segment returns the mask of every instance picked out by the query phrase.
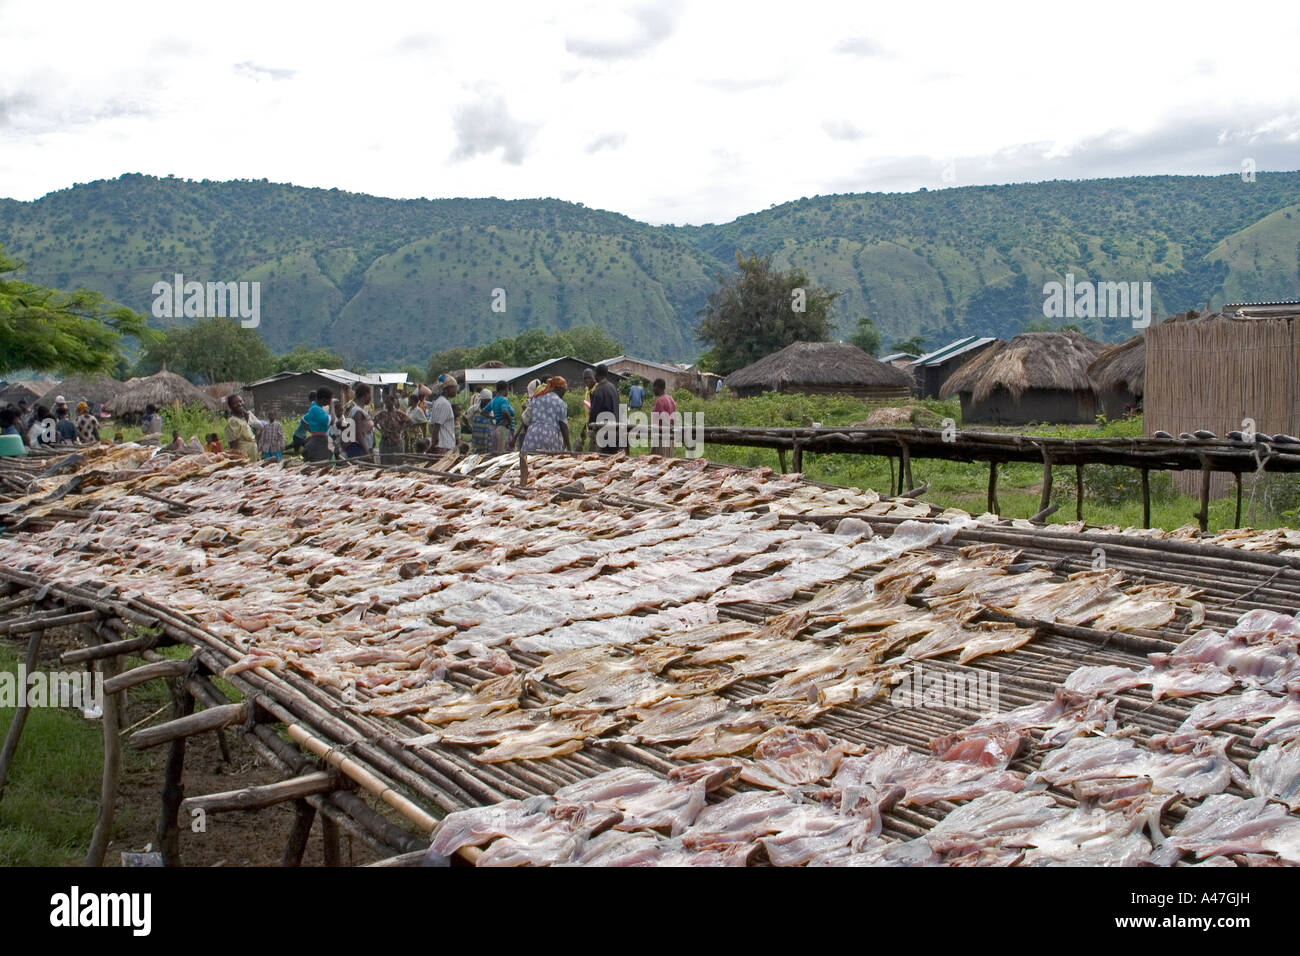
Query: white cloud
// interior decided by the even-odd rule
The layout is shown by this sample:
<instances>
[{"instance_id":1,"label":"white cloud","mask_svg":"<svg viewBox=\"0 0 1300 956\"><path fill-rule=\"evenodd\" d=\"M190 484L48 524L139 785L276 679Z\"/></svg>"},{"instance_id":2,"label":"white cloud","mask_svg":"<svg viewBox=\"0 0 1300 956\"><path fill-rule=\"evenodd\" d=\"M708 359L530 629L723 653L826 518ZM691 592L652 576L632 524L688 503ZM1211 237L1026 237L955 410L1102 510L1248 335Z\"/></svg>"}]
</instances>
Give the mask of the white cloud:
<instances>
[{"instance_id":1,"label":"white cloud","mask_svg":"<svg viewBox=\"0 0 1300 956\"><path fill-rule=\"evenodd\" d=\"M501 150L504 161L513 165L521 164L536 127L519 121L510 116L504 99L500 96L491 96L457 107L453 114L453 123L458 143L450 156L455 160L463 160Z\"/></svg>"}]
</instances>

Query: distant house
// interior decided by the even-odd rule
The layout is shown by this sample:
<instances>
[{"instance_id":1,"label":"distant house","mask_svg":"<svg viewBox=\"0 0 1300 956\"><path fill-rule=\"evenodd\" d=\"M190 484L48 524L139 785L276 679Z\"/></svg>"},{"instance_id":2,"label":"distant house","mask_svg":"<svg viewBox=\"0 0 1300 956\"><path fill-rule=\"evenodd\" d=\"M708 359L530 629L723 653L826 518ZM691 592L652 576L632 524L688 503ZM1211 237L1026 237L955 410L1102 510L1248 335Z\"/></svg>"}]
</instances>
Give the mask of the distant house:
<instances>
[{"instance_id":1,"label":"distant house","mask_svg":"<svg viewBox=\"0 0 1300 956\"><path fill-rule=\"evenodd\" d=\"M34 404L48 387L50 383L45 381L17 381L13 382L0 382L0 407L12 404L16 406L20 400L25 401L30 405Z\"/></svg>"},{"instance_id":2,"label":"distant house","mask_svg":"<svg viewBox=\"0 0 1300 956\"><path fill-rule=\"evenodd\" d=\"M504 367L465 369L455 375L465 389L479 390L484 387L493 388L498 381L506 381L511 394L525 393L528 382L534 379L542 381L558 375L565 378L570 387L581 384L584 370L590 369L594 372L597 364L566 356L545 361L526 368ZM617 385L622 382L625 376L611 370L609 379Z\"/></svg>"},{"instance_id":3,"label":"distant house","mask_svg":"<svg viewBox=\"0 0 1300 956\"><path fill-rule=\"evenodd\" d=\"M910 373L912 364L920 357L914 353L898 352L879 357L880 362L892 365Z\"/></svg>"},{"instance_id":4,"label":"distant house","mask_svg":"<svg viewBox=\"0 0 1300 956\"><path fill-rule=\"evenodd\" d=\"M724 384L739 397L750 397L766 391L818 394L844 394L867 398L893 399L910 397L914 381L906 372L876 359L855 345L829 342L797 342L727 376Z\"/></svg>"},{"instance_id":5,"label":"distant house","mask_svg":"<svg viewBox=\"0 0 1300 956\"><path fill-rule=\"evenodd\" d=\"M951 393L942 393L942 385L960 368L999 341L995 337L967 336L918 358L911 363L911 371L916 379L919 398L947 398Z\"/></svg>"},{"instance_id":6,"label":"distant house","mask_svg":"<svg viewBox=\"0 0 1300 956\"><path fill-rule=\"evenodd\" d=\"M1105 349L1089 368L1088 373L1095 385L1102 412L1111 420L1125 417L1140 406L1145 387L1146 355L1145 333L1141 333L1119 344L1112 345Z\"/></svg>"},{"instance_id":7,"label":"distant house","mask_svg":"<svg viewBox=\"0 0 1300 956\"><path fill-rule=\"evenodd\" d=\"M648 384L659 378L664 378L667 392L673 392L680 388L695 389L697 375L690 368L679 365L672 365L624 355L620 355L603 361L601 364L625 377L639 377Z\"/></svg>"},{"instance_id":8,"label":"distant house","mask_svg":"<svg viewBox=\"0 0 1300 956\"><path fill-rule=\"evenodd\" d=\"M310 393L327 386L337 396L343 386L353 387L364 382L376 390L376 402L388 390L407 383L407 373L387 373L359 374L340 369L315 369L304 372L281 372L244 386L243 390L252 396L254 411L263 416L273 411L280 417L303 414L308 408Z\"/></svg>"},{"instance_id":9,"label":"distant house","mask_svg":"<svg viewBox=\"0 0 1300 956\"><path fill-rule=\"evenodd\" d=\"M1098 408L1097 395L1087 371L1106 347L1076 332L1022 333L1008 342L1000 342L965 364L939 388L942 395L960 394L963 422L1009 425L1019 425L1033 422L1086 423L1094 421Z\"/></svg>"}]
</instances>

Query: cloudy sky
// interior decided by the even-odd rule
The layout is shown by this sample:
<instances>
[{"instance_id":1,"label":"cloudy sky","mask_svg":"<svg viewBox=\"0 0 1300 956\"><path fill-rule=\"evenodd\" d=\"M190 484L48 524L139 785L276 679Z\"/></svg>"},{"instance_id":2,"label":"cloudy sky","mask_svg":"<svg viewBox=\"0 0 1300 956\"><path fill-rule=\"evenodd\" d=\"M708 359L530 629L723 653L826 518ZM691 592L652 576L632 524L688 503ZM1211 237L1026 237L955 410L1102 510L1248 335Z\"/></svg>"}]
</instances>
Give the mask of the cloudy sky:
<instances>
[{"instance_id":1,"label":"cloudy sky","mask_svg":"<svg viewBox=\"0 0 1300 956\"><path fill-rule=\"evenodd\" d=\"M801 196L1140 174L1211 174L1300 168L1300 4L1140 3L857 4L846 0L657 0L648 4L607 2L330 3L242 2L203 3L0 0L0 195L26 200L81 182L138 172L198 179L254 178L397 197L554 197L621 212L654 223L719 222Z\"/></svg>"}]
</instances>

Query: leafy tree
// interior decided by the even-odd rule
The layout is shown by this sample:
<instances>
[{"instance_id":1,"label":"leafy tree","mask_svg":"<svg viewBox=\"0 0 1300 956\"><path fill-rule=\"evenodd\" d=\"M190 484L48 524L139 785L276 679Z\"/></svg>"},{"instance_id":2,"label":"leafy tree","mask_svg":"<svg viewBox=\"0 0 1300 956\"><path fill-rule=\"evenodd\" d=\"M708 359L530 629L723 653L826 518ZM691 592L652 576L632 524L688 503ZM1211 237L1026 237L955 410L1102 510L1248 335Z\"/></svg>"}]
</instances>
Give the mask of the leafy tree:
<instances>
[{"instance_id":1,"label":"leafy tree","mask_svg":"<svg viewBox=\"0 0 1300 956\"><path fill-rule=\"evenodd\" d=\"M585 326L570 329L565 333L572 344L567 354L587 362L597 362L623 354L623 345L601 328Z\"/></svg>"},{"instance_id":2,"label":"leafy tree","mask_svg":"<svg viewBox=\"0 0 1300 956\"><path fill-rule=\"evenodd\" d=\"M303 372L318 368L338 368L345 367L345 361L341 355L330 349L322 347L312 348L300 343L288 352L276 357L273 371L278 372Z\"/></svg>"},{"instance_id":3,"label":"leafy tree","mask_svg":"<svg viewBox=\"0 0 1300 956\"><path fill-rule=\"evenodd\" d=\"M7 258L0 245L0 373L23 369L69 374L117 371L127 354L127 336L145 343L153 341L158 333L148 328L144 316L129 309L111 304L99 293L83 289L65 292L5 277L23 267L22 263Z\"/></svg>"},{"instance_id":4,"label":"leafy tree","mask_svg":"<svg viewBox=\"0 0 1300 956\"><path fill-rule=\"evenodd\" d=\"M773 268L770 257L746 256L736 251L737 272L729 276L717 275L719 285L709 296L696 332L699 339L714 348L716 371L726 374L797 341L825 341L829 335L831 306L840 293L813 286L804 270L796 268L783 272Z\"/></svg>"},{"instance_id":5,"label":"leafy tree","mask_svg":"<svg viewBox=\"0 0 1300 956\"><path fill-rule=\"evenodd\" d=\"M440 375L452 370L457 370L474 367L482 362L478 357L479 349L464 347L457 347L433 353L428 360L426 380L433 381Z\"/></svg>"},{"instance_id":6,"label":"leafy tree","mask_svg":"<svg viewBox=\"0 0 1300 956\"><path fill-rule=\"evenodd\" d=\"M907 339L894 342L891 347L891 352L902 352L919 355L924 354L926 339L922 336L918 335Z\"/></svg>"},{"instance_id":7,"label":"leafy tree","mask_svg":"<svg viewBox=\"0 0 1300 956\"><path fill-rule=\"evenodd\" d=\"M197 321L193 325L168 329L160 340L150 345L135 369L137 375L152 374L165 365L169 370L190 378L213 383L229 381L252 381L270 374L276 366L276 358L257 332L242 327L237 320L229 318L210 318Z\"/></svg>"},{"instance_id":8,"label":"leafy tree","mask_svg":"<svg viewBox=\"0 0 1300 956\"><path fill-rule=\"evenodd\" d=\"M400 370L407 373L409 382L418 383L423 383L427 381L426 370L416 365L404 365Z\"/></svg>"},{"instance_id":9,"label":"leafy tree","mask_svg":"<svg viewBox=\"0 0 1300 956\"><path fill-rule=\"evenodd\" d=\"M879 357L882 342L882 338L872 319L864 316L858 319L856 330L850 338L850 342L869 354L873 356Z\"/></svg>"}]
</instances>

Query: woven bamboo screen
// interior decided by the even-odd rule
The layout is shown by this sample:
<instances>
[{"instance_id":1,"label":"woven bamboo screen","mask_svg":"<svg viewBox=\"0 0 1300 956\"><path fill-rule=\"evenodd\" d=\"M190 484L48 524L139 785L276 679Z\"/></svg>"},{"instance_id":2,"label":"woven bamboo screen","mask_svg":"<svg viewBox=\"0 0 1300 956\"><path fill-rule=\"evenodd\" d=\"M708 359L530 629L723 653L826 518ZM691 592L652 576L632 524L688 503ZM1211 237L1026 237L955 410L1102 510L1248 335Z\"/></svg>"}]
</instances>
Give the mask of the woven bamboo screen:
<instances>
[{"instance_id":1,"label":"woven bamboo screen","mask_svg":"<svg viewBox=\"0 0 1300 956\"><path fill-rule=\"evenodd\" d=\"M1147 437L1162 429L1175 435L1205 428L1224 438L1231 430L1240 430L1244 419L1253 419L1259 432L1296 434L1300 429L1300 339L1296 331L1297 317L1240 319L1217 316L1200 320L1165 322L1146 330L1146 374L1144 400L1144 426ZM1198 473L1175 473L1175 481L1185 493L1200 489ZM1216 497L1226 493L1233 479L1227 475L1215 475L1211 491Z\"/></svg>"}]
</instances>

